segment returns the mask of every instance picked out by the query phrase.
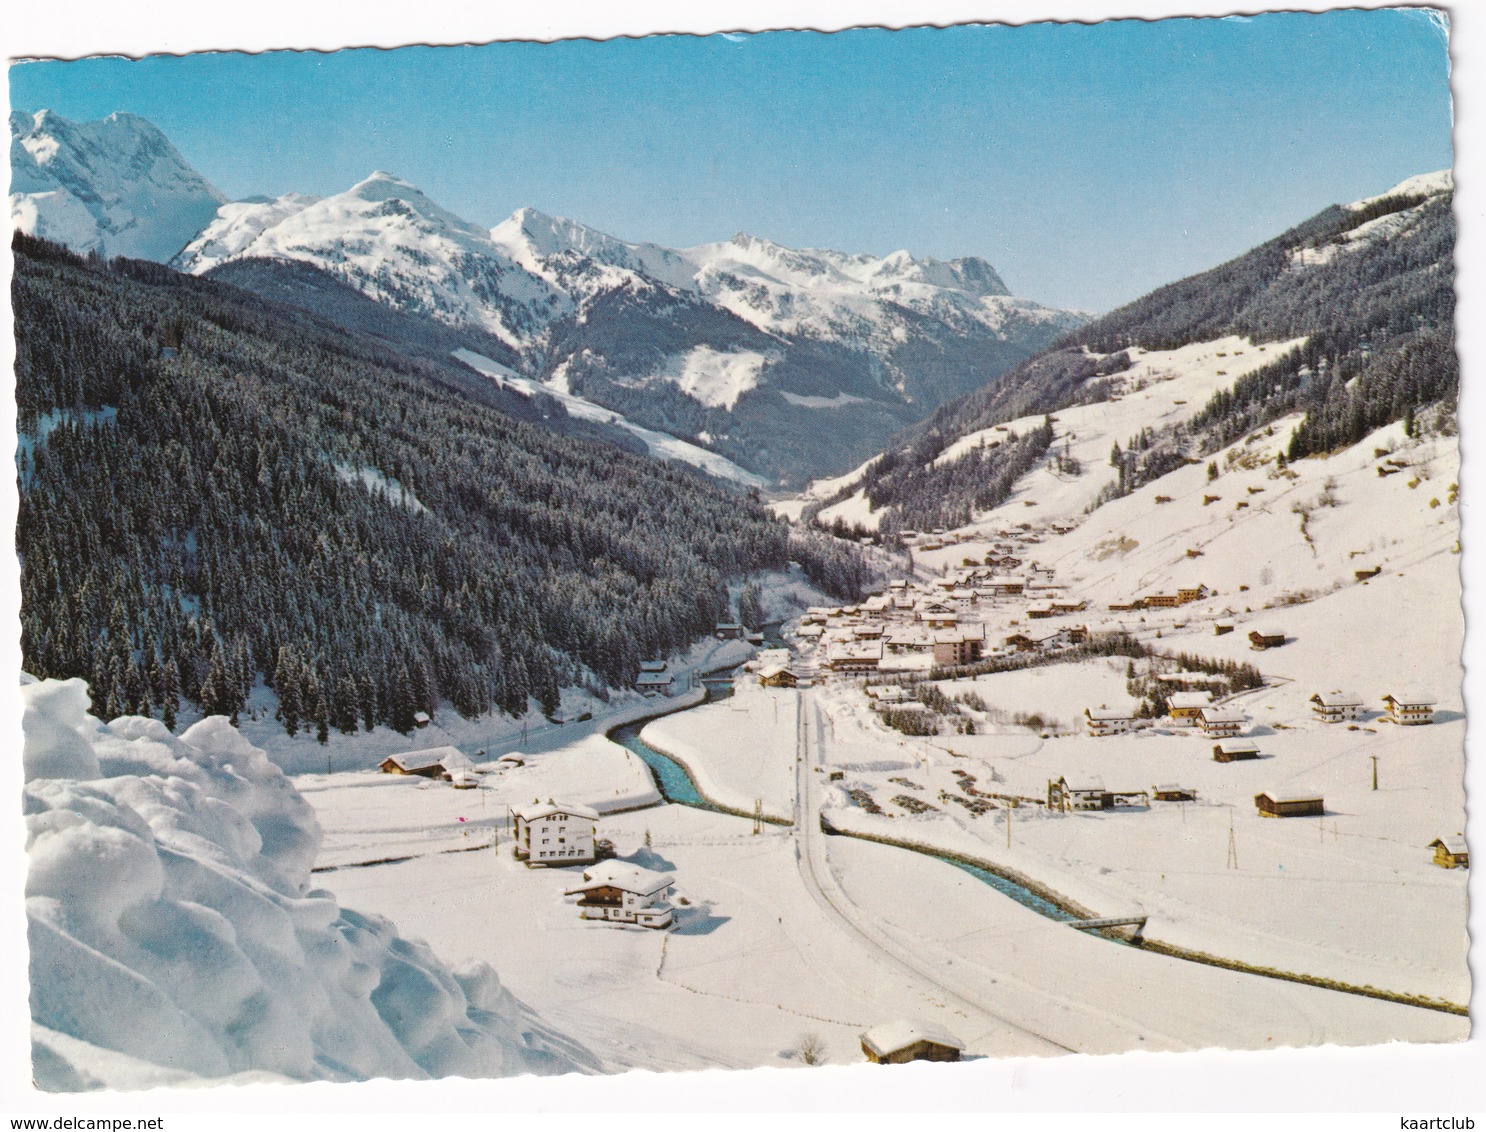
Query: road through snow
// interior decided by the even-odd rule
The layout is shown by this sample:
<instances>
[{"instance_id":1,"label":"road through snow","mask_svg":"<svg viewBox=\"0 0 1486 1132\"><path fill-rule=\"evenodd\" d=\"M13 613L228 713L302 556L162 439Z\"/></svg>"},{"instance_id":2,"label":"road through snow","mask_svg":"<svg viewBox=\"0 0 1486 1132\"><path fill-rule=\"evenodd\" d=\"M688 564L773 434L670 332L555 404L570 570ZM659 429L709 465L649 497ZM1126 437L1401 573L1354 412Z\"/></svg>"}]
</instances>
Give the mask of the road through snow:
<instances>
[{"instance_id":1,"label":"road through snow","mask_svg":"<svg viewBox=\"0 0 1486 1132\"><path fill-rule=\"evenodd\" d=\"M899 968L913 978L927 980L932 987L966 1013L990 1015L1043 1047L1040 1053L1078 1052L1075 1046L1066 1045L1010 1019L945 983L943 971L953 960L936 965L925 954L903 946L853 904L831 873L826 850L826 836L820 827L817 793L821 760L810 758L810 719L815 719L818 752L821 720L811 693L802 689L796 697L798 741L796 759L796 793L793 831L795 854L803 884L819 905L877 950L880 965Z\"/></svg>"}]
</instances>

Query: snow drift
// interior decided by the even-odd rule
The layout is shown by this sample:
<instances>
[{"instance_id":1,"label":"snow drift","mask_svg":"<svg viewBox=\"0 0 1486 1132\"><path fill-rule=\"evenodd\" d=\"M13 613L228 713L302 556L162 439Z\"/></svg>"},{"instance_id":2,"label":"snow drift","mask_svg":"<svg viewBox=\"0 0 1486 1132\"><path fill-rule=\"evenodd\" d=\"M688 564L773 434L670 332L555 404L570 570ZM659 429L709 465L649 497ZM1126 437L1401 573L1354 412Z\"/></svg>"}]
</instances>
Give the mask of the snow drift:
<instances>
[{"instance_id":1,"label":"snow drift","mask_svg":"<svg viewBox=\"0 0 1486 1132\"><path fill-rule=\"evenodd\" d=\"M24 802L30 859L27 895L35 1079L43 1089L62 1091L229 1079L334 1080L553 1073L595 1067L587 1050L548 1030L508 992L485 962L452 969L420 942L407 940L385 919L340 909L332 893L311 887L310 869L321 840L321 827L288 778L220 716L204 719L177 738L151 718L122 717L107 725L88 714L87 685L76 679L25 684Z\"/></svg>"}]
</instances>

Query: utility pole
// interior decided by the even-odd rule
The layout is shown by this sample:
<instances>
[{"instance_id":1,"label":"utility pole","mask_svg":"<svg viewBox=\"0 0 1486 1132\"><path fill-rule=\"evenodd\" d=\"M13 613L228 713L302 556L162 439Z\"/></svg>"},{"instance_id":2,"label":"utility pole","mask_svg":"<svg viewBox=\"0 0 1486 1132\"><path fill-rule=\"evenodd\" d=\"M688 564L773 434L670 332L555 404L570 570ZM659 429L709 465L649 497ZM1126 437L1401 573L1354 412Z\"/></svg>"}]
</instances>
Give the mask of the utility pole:
<instances>
[{"instance_id":1,"label":"utility pole","mask_svg":"<svg viewBox=\"0 0 1486 1132\"><path fill-rule=\"evenodd\" d=\"M1370 756L1372 763L1372 791L1378 791L1378 755Z\"/></svg>"},{"instance_id":2,"label":"utility pole","mask_svg":"<svg viewBox=\"0 0 1486 1132\"><path fill-rule=\"evenodd\" d=\"M753 822L752 835L760 835L763 831L763 822L762 799L757 797L754 802L753 815Z\"/></svg>"},{"instance_id":3,"label":"utility pole","mask_svg":"<svg viewBox=\"0 0 1486 1132\"><path fill-rule=\"evenodd\" d=\"M1008 801L1005 807L1007 843L1006 846L1010 850L1012 843L1012 804Z\"/></svg>"},{"instance_id":4,"label":"utility pole","mask_svg":"<svg viewBox=\"0 0 1486 1132\"><path fill-rule=\"evenodd\" d=\"M1230 805L1230 822L1228 840L1227 867L1235 870L1239 868L1235 837L1233 825L1233 812Z\"/></svg>"}]
</instances>

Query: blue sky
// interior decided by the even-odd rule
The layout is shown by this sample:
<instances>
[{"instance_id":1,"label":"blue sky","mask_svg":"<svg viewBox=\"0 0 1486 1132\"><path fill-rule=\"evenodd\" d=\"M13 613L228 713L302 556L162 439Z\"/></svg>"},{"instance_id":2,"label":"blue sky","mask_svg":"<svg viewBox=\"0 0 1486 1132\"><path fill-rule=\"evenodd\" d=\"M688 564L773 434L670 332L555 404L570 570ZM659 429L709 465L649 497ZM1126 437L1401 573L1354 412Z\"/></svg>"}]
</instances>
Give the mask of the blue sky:
<instances>
[{"instance_id":1,"label":"blue sky","mask_svg":"<svg viewBox=\"0 0 1486 1132\"><path fill-rule=\"evenodd\" d=\"M298 191L334 194L380 167L414 182L457 214L489 226L524 204L577 219L624 238L687 246L748 231L793 246L988 258L1016 292L1051 303L1101 311L1238 253L1328 205L1380 192L1407 176L1452 163L1445 35L1421 11L1377 10L1232 18L822 33L798 32L318 53L216 54L18 64L10 69L12 106L86 120L124 109L155 121L195 167L230 197Z\"/></svg>"}]
</instances>

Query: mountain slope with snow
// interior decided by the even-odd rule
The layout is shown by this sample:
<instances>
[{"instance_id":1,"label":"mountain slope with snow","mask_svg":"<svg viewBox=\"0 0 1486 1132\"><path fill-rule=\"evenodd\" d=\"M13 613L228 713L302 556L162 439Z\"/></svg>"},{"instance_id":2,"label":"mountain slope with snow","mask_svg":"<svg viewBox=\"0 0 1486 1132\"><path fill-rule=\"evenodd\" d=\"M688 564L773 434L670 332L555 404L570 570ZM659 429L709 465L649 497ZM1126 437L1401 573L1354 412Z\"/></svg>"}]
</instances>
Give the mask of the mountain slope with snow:
<instances>
[{"instance_id":1,"label":"mountain slope with snow","mask_svg":"<svg viewBox=\"0 0 1486 1132\"><path fill-rule=\"evenodd\" d=\"M1023 435L1050 413L1064 417L1055 447L1035 454L1045 472L1101 486L1084 501L1091 508L1212 455L1258 428L1298 413L1283 456L1291 460L1346 448L1382 427L1437 407L1446 419L1452 415L1460 372L1454 349L1452 182L1447 172L1416 177L1380 196L1329 209L1228 263L1164 287L1071 333L1063 342L974 393L943 407L911 431L855 482L840 485L823 514L896 530L959 526L1006 499L1027 468L1008 469L1012 446L997 447L993 431ZM1068 448L1076 433L1099 436L1103 451ZM1126 399L1136 396L1163 403L1143 419ZM1161 392L1159 384L1177 378L1177 387Z\"/></svg>"},{"instance_id":2,"label":"mountain slope with snow","mask_svg":"<svg viewBox=\"0 0 1486 1132\"><path fill-rule=\"evenodd\" d=\"M586 1051L546 1028L511 996L485 962L452 970L420 942L403 939L389 921L340 908L331 892L312 886L310 871L322 836L313 812L286 777L222 717L207 718L176 738L157 720L126 716L105 724L88 714L88 689L81 680L47 681L23 686L29 875L27 883L35 1076L42 1088L61 1091L231 1079L351 1080L564 1072L596 1067Z\"/></svg>"},{"instance_id":3,"label":"mountain slope with snow","mask_svg":"<svg viewBox=\"0 0 1486 1132\"><path fill-rule=\"evenodd\" d=\"M66 244L79 251L166 261L197 235L225 201L223 195L189 166L158 127L135 115L117 112L99 121L76 124L46 109L36 113L13 111L10 118L12 183L9 203L14 224L26 233Z\"/></svg>"},{"instance_id":4,"label":"mountain slope with snow","mask_svg":"<svg viewBox=\"0 0 1486 1132\"><path fill-rule=\"evenodd\" d=\"M216 221L174 259L175 265L196 275L240 258L296 260L317 266L380 302L452 325L473 324L518 347L527 343L566 305L562 295L500 254L484 230L446 211L414 186L379 170L345 192L318 201L296 196L257 206L225 205Z\"/></svg>"},{"instance_id":5,"label":"mountain slope with snow","mask_svg":"<svg viewBox=\"0 0 1486 1132\"><path fill-rule=\"evenodd\" d=\"M380 302L452 325L478 325L519 352L518 366L561 396L577 396L764 476L789 479L855 462L871 447L939 402L979 383L1082 321L1082 316L1012 297L992 267L980 259L918 260L903 252L882 259L823 250L797 251L742 234L726 242L679 250L648 243L628 243L574 221L523 208L487 233L445 211L411 184L377 173L348 192L316 203L302 198L224 206L215 222L175 260L176 267L198 274L252 258L312 263ZM820 412L829 411L830 438L821 444Z\"/></svg>"}]
</instances>

